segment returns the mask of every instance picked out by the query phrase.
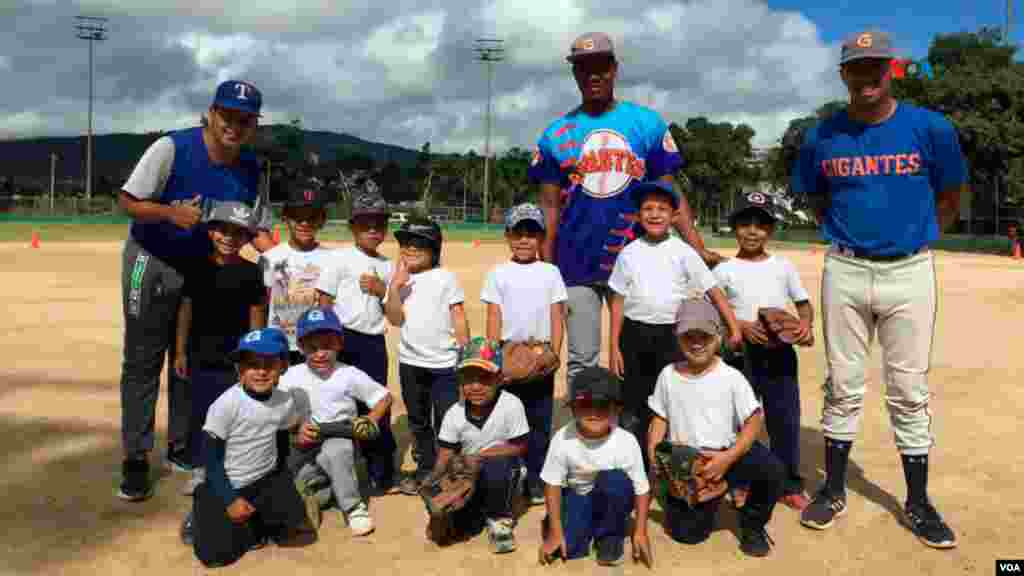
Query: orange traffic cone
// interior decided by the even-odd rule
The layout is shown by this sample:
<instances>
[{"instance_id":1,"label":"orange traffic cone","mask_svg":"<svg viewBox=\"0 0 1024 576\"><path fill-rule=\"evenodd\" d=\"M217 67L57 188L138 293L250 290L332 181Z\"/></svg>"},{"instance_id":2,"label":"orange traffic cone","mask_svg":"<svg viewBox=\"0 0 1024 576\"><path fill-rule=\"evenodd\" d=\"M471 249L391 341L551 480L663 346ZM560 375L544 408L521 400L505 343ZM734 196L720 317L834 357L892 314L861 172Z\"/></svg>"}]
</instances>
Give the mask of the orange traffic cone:
<instances>
[{"instance_id":1,"label":"orange traffic cone","mask_svg":"<svg viewBox=\"0 0 1024 576\"><path fill-rule=\"evenodd\" d=\"M474 247L479 247L480 245L481 244L479 239L474 239L473 244Z\"/></svg>"},{"instance_id":2,"label":"orange traffic cone","mask_svg":"<svg viewBox=\"0 0 1024 576\"><path fill-rule=\"evenodd\" d=\"M274 244L279 244L280 242L280 224L276 224L274 229L273 240Z\"/></svg>"},{"instance_id":3,"label":"orange traffic cone","mask_svg":"<svg viewBox=\"0 0 1024 576\"><path fill-rule=\"evenodd\" d=\"M40 248L40 239L39 235L37 231L33 230L31 238L31 247L35 249Z\"/></svg>"},{"instance_id":4,"label":"orange traffic cone","mask_svg":"<svg viewBox=\"0 0 1024 576\"><path fill-rule=\"evenodd\" d=\"M1021 259L1022 255L1021 242L1013 242L1013 249L1012 258L1017 259Z\"/></svg>"}]
</instances>

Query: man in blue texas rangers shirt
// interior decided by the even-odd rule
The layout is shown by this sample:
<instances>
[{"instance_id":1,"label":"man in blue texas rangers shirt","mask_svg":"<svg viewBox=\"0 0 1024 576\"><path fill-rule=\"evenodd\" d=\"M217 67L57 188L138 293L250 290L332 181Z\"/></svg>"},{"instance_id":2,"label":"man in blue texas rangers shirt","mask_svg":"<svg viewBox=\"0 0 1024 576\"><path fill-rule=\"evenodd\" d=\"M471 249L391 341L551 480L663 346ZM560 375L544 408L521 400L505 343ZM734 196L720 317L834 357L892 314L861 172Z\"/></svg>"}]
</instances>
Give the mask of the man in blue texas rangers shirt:
<instances>
[{"instance_id":1,"label":"man in blue texas rangers shirt","mask_svg":"<svg viewBox=\"0 0 1024 576\"><path fill-rule=\"evenodd\" d=\"M166 352L173 347L177 311L183 284L183 270L210 253L206 225L200 223L204 200L240 201L252 206L258 202L261 167L254 154L240 150L255 136L263 95L252 84L232 80L220 84L202 126L174 132L155 141L145 152L121 190L119 206L133 218L123 253L122 290L125 324L121 383L123 462L119 497L129 501L145 500L152 494L147 456L154 444L154 417L159 388L159 378ZM186 443L190 411L186 384L168 369L168 462L181 470L190 468ZM273 246L268 230L270 226L267 204L263 203L260 230L252 245L261 252Z\"/></svg>"},{"instance_id":2,"label":"man in blue texas rangers shirt","mask_svg":"<svg viewBox=\"0 0 1024 576\"><path fill-rule=\"evenodd\" d=\"M967 185L967 173L955 128L938 113L896 101L890 91L893 51L888 33L870 29L850 37L843 45L839 72L850 93L849 106L808 131L793 170L792 187L795 194L805 194L814 205L825 237L832 245L825 258L821 292L827 367L822 423L825 440L826 482L801 514L802 525L823 531L846 512L846 468L862 410L870 346L876 332L884 351L886 398L897 449L901 455L908 490L904 513L913 532L925 544L938 549L955 547L955 535L933 506L927 494L928 454L933 442L927 378L935 326L937 291L934 259L927 247L958 218L960 197Z\"/></svg>"},{"instance_id":3,"label":"man in blue texas rangers shirt","mask_svg":"<svg viewBox=\"0 0 1024 576\"><path fill-rule=\"evenodd\" d=\"M543 259L558 265L568 290L567 340L569 353L567 371L569 380L585 367L597 365L600 351L602 303L606 298L608 280L618 253L634 238L633 227L636 209L630 194L634 183L661 179L670 183L683 161L667 125L654 110L613 97L618 65L611 39L604 33L588 33L573 41L568 59L582 97L582 105L550 124L540 138L529 168L530 179L540 184L540 197L549 230L541 249ZM680 235L713 267L721 257L707 250L694 224L689 205L683 196L673 223Z\"/></svg>"}]
</instances>

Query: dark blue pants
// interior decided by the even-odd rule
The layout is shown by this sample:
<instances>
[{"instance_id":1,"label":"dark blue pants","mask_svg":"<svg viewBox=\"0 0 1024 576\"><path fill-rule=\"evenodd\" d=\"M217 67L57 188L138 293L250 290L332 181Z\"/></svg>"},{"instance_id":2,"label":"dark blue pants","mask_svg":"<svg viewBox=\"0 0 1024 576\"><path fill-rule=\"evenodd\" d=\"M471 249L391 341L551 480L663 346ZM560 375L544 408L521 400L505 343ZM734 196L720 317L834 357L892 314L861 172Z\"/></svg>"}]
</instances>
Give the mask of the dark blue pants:
<instances>
[{"instance_id":1,"label":"dark blue pants","mask_svg":"<svg viewBox=\"0 0 1024 576\"><path fill-rule=\"evenodd\" d=\"M399 363L399 375L403 400L406 406L410 431L414 441L414 453L417 465L417 477L423 478L430 474L435 464L437 451L436 440L443 418L448 409L458 401L458 391L456 381L456 373L454 368L432 369Z\"/></svg>"},{"instance_id":2,"label":"dark blue pants","mask_svg":"<svg viewBox=\"0 0 1024 576\"><path fill-rule=\"evenodd\" d=\"M644 469L648 470L650 466L647 455L647 430L653 414L648 405L648 399L653 394L657 380L661 372L666 366L675 362L681 357L674 324L648 324L624 318L619 342L624 364L623 385L624 409L620 418L620 424L634 435L640 443Z\"/></svg>"},{"instance_id":3,"label":"dark blue pants","mask_svg":"<svg viewBox=\"0 0 1024 576\"><path fill-rule=\"evenodd\" d=\"M205 443L203 439L203 429L206 419L207 411L217 398L239 381L238 374L234 368L190 367L191 396L192 404L192 417L189 422L189 446L192 462L199 466L205 461L202 450Z\"/></svg>"},{"instance_id":4,"label":"dark blue pants","mask_svg":"<svg viewBox=\"0 0 1024 576\"><path fill-rule=\"evenodd\" d=\"M485 527L485 519L513 518L513 506L514 496L521 491L520 476L523 461L518 457L501 457L497 458L487 458L482 461L476 489L472 498L466 505L452 515L452 525L463 534L475 534Z\"/></svg>"},{"instance_id":5,"label":"dark blue pants","mask_svg":"<svg viewBox=\"0 0 1024 576\"><path fill-rule=\"evenodd\" d=\"M523 404L529 428L527 443L528 452L526 458L527 480L530 485L541 486L540 473L546 457L551 434L553 414L553 402L555 375L552 374L541 380L513 385L504 389L520 399Z\"/></svg>"},{"instance_id":6,"label":"dark blue pants","mask_svg":"<svg viewBox=\"0 0 1024 576\"><path fill-rule=\"evenodd\" d=\"M753 390L763 404L765 415L765 425L770 439L771 451L785 466L787 473L783 488L785 493L795 493L803 490L803 481L799 473L800 459L799 441L801 414L799 391L797 353L791 345L785 345L775 348L768 348L747 343L743 355L730 361L731 365L744 372L751 384Z\"/></svg>"},{"instance_id":7,"label":"dark blue pants","mask_svg":"<svg viewBox=\"0 0 1024 576\"><path fill-rule=\"evenodd\" d=\"M363 371L382 386L388 388L388 354L384 335L371 335L347 329L344 334L344 346L342 354L342 361ZM376 440L360 443L360 448L367 461L367 472L370 480L377 488L390 488L394 482L396 442L391 429L391 413L390 408L379 423L380 434ZM358 412L362 415L370 412L368 407L357 401Z\"/></svg>"},{"instance_id":8,"label":"dark blue pants","mask_svg":"<svg viewBox=\"0 0 1024 576\"><path fill-rule=\"evenodd\" d=\"M564 539L566 544L568 559L580 558L589 555L593 542L606 537L625 538L629 519L633 509L635 496L632 482L622 470L599 471L592 491L585 495L578 494L571 488L562 488L561 513ZM545 533L548 519L545 516Z\"/></svg>"},{"instance_id":9,"label":"dark blue pants","mask_svg":"<svg viewBox=\"0 0 1024 576\"><path fill-rule=\"evenodd\" d=\"M763 445L756 441L750 451L734 464L727 472L725 478L730 487L741 485L750 487L750 493L744 506L739 510L741 528L756 528L765 526L770 519L776 503L782 492L782 483L785 473L783 464ZM692 508L683 500L678 500L669 495L665 499L666 522L671 536L676 541L689 544L697 544L707 539L713 530L721 497L698 504Z\"/></svg>"}]
</instances>

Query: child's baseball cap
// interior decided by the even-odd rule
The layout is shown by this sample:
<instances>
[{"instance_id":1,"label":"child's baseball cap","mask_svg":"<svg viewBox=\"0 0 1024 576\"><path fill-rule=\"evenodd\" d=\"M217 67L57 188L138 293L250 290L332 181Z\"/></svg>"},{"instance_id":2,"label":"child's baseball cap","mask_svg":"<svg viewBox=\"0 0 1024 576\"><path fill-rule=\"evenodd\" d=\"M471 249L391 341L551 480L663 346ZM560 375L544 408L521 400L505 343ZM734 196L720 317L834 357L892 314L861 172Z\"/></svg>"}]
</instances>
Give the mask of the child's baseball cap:
<instances>
[{"instance_id":1,"label":"child's baseball cap","mask_svg":"<svg viewBox=\"0 0 1024 576\"><path fill-rule=\"evenodd\" d=\"M259 355L287 357L289 353L289 344L284 333L279 328L264 328L248 332L241 338L237 347L230 355L231 360L237 362L243 352L252 352Z\"/></svg>"},{"instance_id":2,"label":"child's baseball cap","mask_svg":"<svg viewBox=\"0 0 1024 576\"><path fill-rule=\"evenodd\" d=\"M260 116L260 111L262 103L262 93L254 86L246 82L234 80L230 80L222 83L218 86L213 104L214 107L239 110Z\"/></svg>"},{"instance_id":3,"label":"child's baseball cap","mask_svg":"<svg viewBox=\"0 0 1024 576\"><path fill-rule=\"evenodd\" d=\"M659 180L640 183L634 186L630 193L634 203L638 209L647 198L653 195L668 199L674 210L678 210L680 201L672 185L666 182Z\"/></svg>"},{"instance_id":4,"label":"child's baseball cap","mask_svg":"<svg viewBox=\"0 0 1024 576\"><path fill-rule=\"evenodd\" d=\"M683 301L677 311L675 334L680 335L692 330L699 330L714 336L720 336L722 332L722 322L718 312L711 302L704 298L691 298Z\"/></svg>"},{"instance_id":5,"label":"child's baseball cap","mask_svg":"<svg viewBox=\"0 0 1024 576\"><path fill-rule=\"evenodd\" d=\"M297 322L296 331L296 338L301 339L310 333L320 331L334 332L340 335L344 334L343 326L335 312L329 308L319 308L315 307L309 309L301 315Z\"/></svg>"},{"instance_id":6,"label":"child's baseball cap","mask_svg":"<svg viewBox=\"0 0 1024 576\"><path fill-rule=\"evenodd\" d=\"M287 187L287 195L284 206L288 208L310 207L318 209L323 209L327 203L326 196L323 189L317 181L311 178L303 178L299 180L291 183Z\"/></svg>"},{"instance_id":7,"label":"child's baseball cap","mask_svg":"<svg viewBox=\"0 0 1024 576\"><path fill-rule=\"evenodd\" d=\"M523 203L508 209L505 219L506 229L511 230L523 223L534 223L542 232L546 230L545 217L541 208L531 203Z\"/></svg>"},{"instance_id":8,"label":"child's baseball cap","mask_svg":"<svg viewBox=\"0 0 1024 576\"><path fill-rule=\"evenodd\" d=\"M210 200L204 206L203 223L224 222L232 223L243 227L247 229L251 232L255 230L259 219L259 214L257 210L248 206L242 202L236 201L228 201Z\"/></svg>"},{"instance_id":9,"label":"child's baseball cap","mask_svg":"<svg viewBox=\"0 0 1024 576\"><path fill-rule=\"evenodd\" d=\"M604 400L618 403L622 403L622 391L619 379L608 370L600 366L588 366L575 375L571 383L571 392L568 399L568 404L580 400Z\"/></svg>"},{"instance_id":10,"label":"child's baseball cap","mask_svg":"<svg viewBox=\"0 0 1024 576\"><path fill-rule=\"evenodd\" d=\"M492 373L501 373L502 366L501 349L499 343L480 337L473 337L460 351L457 366L457 371L469 367L477 367Z\"/></svg>"},{"instance_id":11,"label":"child's baseball cap","mask_svg":"<svg viewBox=\"0 0 1024 576\"><path fill-rule=\"evenodd\" d=\"M351 219L360 216L390 216L390 210L386 200L380 192L378 187L373 181L368 179L363 186L363 190L352 198L352 202Z\"/></svg>"},{"instance_id":12,"label":"child's baseball cap","mask_svg":"<svg viewBox=\"0 0 1024 576\"><path fill-rule=\"evenodd\" d=\"M740 195L737 201L736 206L729 218L730 226L735 226L735 223L741 214L754 211L759 213L772 222L776 222L782 218L783 213L775 204L772 198L763 193L755 191Z\"/></svg>"}]
</instances>

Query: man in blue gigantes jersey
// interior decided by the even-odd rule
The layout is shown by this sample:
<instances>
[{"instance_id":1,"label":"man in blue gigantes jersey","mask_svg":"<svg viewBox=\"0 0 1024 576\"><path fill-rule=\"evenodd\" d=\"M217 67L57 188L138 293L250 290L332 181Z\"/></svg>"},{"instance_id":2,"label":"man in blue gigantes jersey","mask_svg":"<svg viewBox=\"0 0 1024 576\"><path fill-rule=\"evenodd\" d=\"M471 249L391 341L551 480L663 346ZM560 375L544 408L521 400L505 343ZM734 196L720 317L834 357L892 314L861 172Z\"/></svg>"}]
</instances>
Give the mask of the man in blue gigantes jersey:
<instances>
[{"instance_id":1,"label":"man in blue gigantes jersey","mask_svg":"<svg viewBox=\"0 0 1024 576\"><path fill-rule=\"evenodd\" d=\"M886 400L907 483L905 514L909 526L921 541L934 548L953 548L957 538L927 496L928 454L933 442L927 378L935 325L937 292L934 259L927 246L955 222L968 178L955 127L938 113L895 101L890 92L892 48L888 34L873 29L853 35L842 47L840 73L850 95L849 106L807 132L794 169L792 187L796 194L806 194L815 207L825 237L832 244L825 257L821 291L827 367L822 423L825 437L826 482L800 516L803 526L824 530L846 511L846 471L850 449L859 424L865 390L866 364L875 332L884 351Z\"/></svg>"},{"instance_id":2,"label":"man in blue gigantes jersey","mask_svg":"<svg viewBox=\"0 0 1024 576\"><path fill-rule=\"evenodd\" d=\"M567 339L569 353L567 371L569 380L585 367L597 365L600 352L602 304L607 294L607 283L617 255L634 236L633 227L636 208L630 194L635 183L660 179L670 183L683 161L667 125L654 110L613 97L618 65L611 39L604 33L588 33L573 41L568 59L583 101L580 106L552 123L543 133L534 152L529 171L531 179L540 184L540 198L549 231L541 248L542 259L558 265L568 290ZM683 195L673 224L679 233L711 266L721 258L705 248Z\"/></svg>"},{"instance_id":3,"label":"man in blue gigantes jersey","mask_svg":"<svg viewBox=\"0 0 1024 576\"><path fill-rule=\"evenodd\" d=\"M159 376L169 349L174 345L175 320L183 283L182 271L192 262L209 255L207 231L201 220L203 200L232 200L254 205L258 200L261 169L258 159L250 153L242 153L241 146L249 142L255 134L263 95L248 82L226 81L219 86L203 126L174 132L157 140L147 149L123 188L118 202L133 220L123 253L122 289L125 324L121 384L123 461L119 498L131 501L145 500L152 492L149 476L148 453L153 449L155 410L159 389ZM168 462L178 468L189 468L187 441L190 415L187 385L169 369ZM269 234L269 211L263 202L264 216L254 247L260 252L274 246Z\"/></svg>"}]
</instances>

